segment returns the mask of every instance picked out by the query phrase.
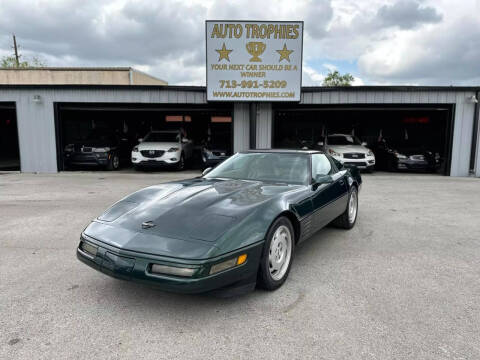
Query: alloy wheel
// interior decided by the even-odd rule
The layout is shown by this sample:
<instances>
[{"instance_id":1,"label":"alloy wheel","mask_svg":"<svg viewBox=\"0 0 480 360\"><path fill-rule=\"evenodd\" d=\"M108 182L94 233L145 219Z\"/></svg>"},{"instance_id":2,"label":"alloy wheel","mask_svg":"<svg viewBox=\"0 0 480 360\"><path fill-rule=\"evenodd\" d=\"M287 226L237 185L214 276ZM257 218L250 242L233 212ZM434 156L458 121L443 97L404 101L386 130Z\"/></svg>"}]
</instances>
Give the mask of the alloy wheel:
<instances>
[{"instance_id":1,"label":"alloy wheel","mask_svg":"<svg viewBox=\"0 0 480 360\"><path fill-rule=\"evenodd\" d=\"M269 268L271 277L275 280L278 281L282 279L286 273L288 269L290 263L292 251L292 236L287 226L281 224L276 230L273 236L270 244L269 255Z\"/></svg>"}]
</instances>

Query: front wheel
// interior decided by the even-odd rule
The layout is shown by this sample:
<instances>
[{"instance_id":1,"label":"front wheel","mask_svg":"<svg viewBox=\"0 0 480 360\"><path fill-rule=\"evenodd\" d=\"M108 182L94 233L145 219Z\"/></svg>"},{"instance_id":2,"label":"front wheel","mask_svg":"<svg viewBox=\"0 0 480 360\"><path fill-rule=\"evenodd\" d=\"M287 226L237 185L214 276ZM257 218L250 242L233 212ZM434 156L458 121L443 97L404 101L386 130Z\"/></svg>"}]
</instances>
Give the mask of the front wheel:
<instances>
[{"instance_id":1,"label":"front wheel","mask_svg":"<svg viewBox=\"0 0 480 360\"><path fill-rule=\"evenodd\" d=\"M275 290L284 283L288 276L293 258L295 244L293 227L289 219L282 216L273 223L268 232L260 264L258 279L258 283L260 287L270 291Z\"/></svg>"},{"instance_id":2,"label":"front wheel","mask_svg":"<svg viewBox=\"0 0 480 360\"><path fill-rule=\"evenodd\" d=\"M185 158L183 153L182 152L180 159L177 164L177 170L184 170L185 168Z\"/></svg>"},{"instance_id":3,"label":"front wheel","mask_svg":"<svg viewBox=\"0 0 480 360\"><path fill-rule=\"evenodd\" d=\"M345 211L337 218L333 222L334 225L341 228L348 229L353 228L356 222L358 211L358 191L356 187L352 186L349 193L347 207Z\"/></svg>"},{"instance_id":4,"label":"front wheel","mask_svg":"<svg viewBox=\"0 0 480 360\"><path fill-rule=\"evenodd\" d=\"M119 157L117 154L113 154L110 159L108 163L107 168L109 170L117 170L119 169L120 161Z\"/></svg>"}]
</instances>

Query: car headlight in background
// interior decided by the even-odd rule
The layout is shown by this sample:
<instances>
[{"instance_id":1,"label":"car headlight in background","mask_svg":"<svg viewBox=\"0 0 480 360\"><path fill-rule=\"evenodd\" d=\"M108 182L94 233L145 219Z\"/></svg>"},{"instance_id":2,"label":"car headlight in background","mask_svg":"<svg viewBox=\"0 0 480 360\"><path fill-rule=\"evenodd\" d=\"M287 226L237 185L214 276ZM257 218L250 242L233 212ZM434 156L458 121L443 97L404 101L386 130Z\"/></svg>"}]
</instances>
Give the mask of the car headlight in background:
<instances>
[{"instance_id":1,"label":"car headlight in background","mask_svg":"<svg viewBox=\"0 0 480 360\"><path fill-rule=\"evenodd\" d=\"M93 148L92 151L95 152L109 152L111 150L110 147L102 147L100 148Z\"/></svg>"},{"instance_id":2,"label":"car headlight in background","mask_svg":"<svg viewBox=\"0 0 480 360\"><path fill-rule=\"evenodd\" d=\"M166 151L169 152L176 152L180 150L178 147L173 147L168 150Z\"/></svg>"},{"instance_id":3,"label":"car headlight in background","mask_svg":"<svg viewBox=\"0 0 480 360\"><path fill-rule=\"evenodd\" d=\"M210 275L229 269L233 268L233 267L241 265L245 263L247 259L247 254L243 254L239 256L214 265L210 268Z\"/></svg>"},{"instance_id":4,"label":"car headlight in background","mask_svg":"<svg viewBox=\"0 0 480 360\"><path fill-rule=\"evenodd\" d=\"M374 155L373 151L369 149L367 155L368 156L374 156Z\"/></svg>"},{"instance_id":5,"label":"car headlight in background","mask_svg":"<svg viewBox=\"0 0 480 360\"><path fill-rule=\"evenodd\" d=\"M394 154L396 158L401 159L407 159L407 156L404 155L397 152L394 153Z\"/></svg>"},{"instance_id":6,"label":"car headlight in background","mask_svg":"<svg viewBox=\"0 0 480 360\"><path fill-rule=\"evenodd\" d=\"M134 152L138 152L139 151L138 146L135 146L132 151Z\"/></svg>"},{"instance_id":7,"label":"car headlight in background","mask_svg":"<svg viewBox=\"0 0 480 360\"><path fill-rule=\"evenodd\" d=\"M65 146L64 151L67 152L72 152L74 150L74 146L73 144L69 144Z\"/></svg>"},{"instance_id":8,"label":"car headlight in background","mask_svg":"<svg viewBox=\"0 0 480 360\"><path fill-rule=\"evenodd\" d=\"M342 154L336 152L332 149L329 149L328 151L330 155L340 157L342 157Z\"/></svg>"}]
</instances>

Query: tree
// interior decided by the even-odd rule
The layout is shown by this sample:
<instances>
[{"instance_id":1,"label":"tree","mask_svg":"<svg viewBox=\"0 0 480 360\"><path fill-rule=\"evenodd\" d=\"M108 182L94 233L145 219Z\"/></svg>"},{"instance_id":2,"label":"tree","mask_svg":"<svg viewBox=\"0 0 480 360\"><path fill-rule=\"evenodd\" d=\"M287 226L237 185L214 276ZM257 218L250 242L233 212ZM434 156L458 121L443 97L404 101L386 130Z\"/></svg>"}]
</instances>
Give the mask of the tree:
<instances>
[{"instance_id":1,"label":"tree","mask_svg":"<svg viewBox=\"0 0 480 360\"><path fill-rule=\"evenodd\" d=\"M47 65L40 59L36 57L32 57L31 60L19 61L19 63L17 67L16 59L14 55L10 55L12 56L5 56L1 58L0 63L0 67L3 68L17 68L39 67L43 67Z\"/></svg>"},{"instance_id":2,"label":"tree","mask_svg":"<svg viewBox=\"0 0 480 360\"><path fill-rule=\"evenodd\" d=\"M323 86L331 87L340 86L351 86L353 81L354 81L354 77L351 74L347 73L343 75L341 75L336 69L334 72L330 71L327 75L323 81Z\"/></svg>"}]
</instances>

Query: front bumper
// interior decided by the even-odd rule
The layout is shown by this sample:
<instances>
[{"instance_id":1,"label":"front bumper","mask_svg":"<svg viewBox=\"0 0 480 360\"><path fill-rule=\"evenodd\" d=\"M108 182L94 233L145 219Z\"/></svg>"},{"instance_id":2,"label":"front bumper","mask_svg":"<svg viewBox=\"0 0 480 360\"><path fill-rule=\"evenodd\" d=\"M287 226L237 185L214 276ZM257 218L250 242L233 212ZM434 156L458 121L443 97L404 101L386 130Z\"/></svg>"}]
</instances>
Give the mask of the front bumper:
<instances>
[{"instance_id":1,"label":"front bumper","mask_svg":"<svg viewBox=\"0 0 480 360\"><path fill-rule=\"evenodd\" d=\"M77 153L73 152L71 153L65 153L64 159L67 165L76 165L97 166L106 166L110 160L111 154L109 153Z\"/></svg>"},{"instance_id":2,"label":"front bumper","mask_svg":"<svg viewBox=\"0 0 480 360\"><path fill-rule=\"evenodd\" d=\"M233 291L238 288L253 288L256 281L257 272L264 241L259 242L234 252L222 255L211 259L199 260L186 260L143 253L120 249L99 241L82 233L80 244L77 249L77 258L87 265L107 275L117 278L148 284L166 291L182 293L202 293L217 290ZM191 277L183 277L170 275L154 274L151 271L152 264L156 264L196 269ZM209 276L211 266L245 253L248 255L245 263L224 271ZM95 256L83 250L84 242L97 248Z\"/></svg>"},{"instance_id":3,"label":"front bumper","mask_svg":"<svg viewBox=\"0 0 480 360\"><path fill-rule=\"evenodd\" d=\"M374 168L375 164L375 157L373 156L366 156L365 158L357 159L347 159L343 157L338 157L334 156L335 159L343 164L348 165L354 165L359 169L370 169Z\"/></svg>"},{"instance_id":4,"label":"front bumper","mask_svg":"<svg viewBox=\"0 0 480 360\"><path fill-rule=\"evenodd\" d=\"M175 152L169 152L165 151L161 156L157 157L147 157L142 155L141 152L131 152L131 158L132 164L136 166L156 166L160 167L165 166L172 166L176 165L180 161L181 155L181 151Z\"/></svg>"},{"instance_id":5,"label":"front bumper","mask_svg":"<svg viewBox=\"0 0 480 360\"><path fill-rule=\"evenodd\" d=\"M429 170L437 168L437 165L429 162L430 161L424 160L417 160L409 158L405 159L397 159L397 164L396 166L398 170Z\"/></svg>"}]
</instances>

